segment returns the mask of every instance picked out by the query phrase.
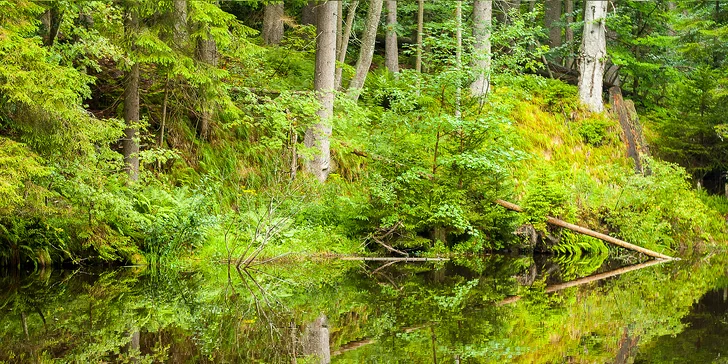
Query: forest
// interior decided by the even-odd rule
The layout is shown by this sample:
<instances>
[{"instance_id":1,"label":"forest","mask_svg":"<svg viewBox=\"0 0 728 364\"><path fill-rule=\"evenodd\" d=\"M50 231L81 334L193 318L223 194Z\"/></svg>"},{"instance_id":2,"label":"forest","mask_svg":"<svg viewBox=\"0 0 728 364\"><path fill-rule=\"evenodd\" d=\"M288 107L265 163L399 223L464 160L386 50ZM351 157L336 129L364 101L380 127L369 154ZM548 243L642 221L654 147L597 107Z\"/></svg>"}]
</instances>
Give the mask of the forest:
<instances>
[{"instance_id":1,"label":"forest","mask_svg":"<svg viewBox=\"0 0 728 364\"><path fill-rule=\"evenodd\" d=\"M154 264L224 261L240 263L282 254L316 255L381 254L420 256L516 251L582 254L616 251L600 241L545 224L551 215L674 257L725 245L727 233L728 107L728 5L718 1L429 1L420 0L320 1L36 1L0 1L0 264L10 266ZM521 204L525 213L516 215L493 203L499 198Z\"/></svg>"},{"instance_id":2,"label":"forest","mask_svg":"<svg viewBox=\"0 0 728 364\"><path fill-rule=\"evenodd\" d=\"M275 363L728 363L728 28L728 0L675 0L0 0L0 363L112 362Z\"/></svg>"}]
</instances>

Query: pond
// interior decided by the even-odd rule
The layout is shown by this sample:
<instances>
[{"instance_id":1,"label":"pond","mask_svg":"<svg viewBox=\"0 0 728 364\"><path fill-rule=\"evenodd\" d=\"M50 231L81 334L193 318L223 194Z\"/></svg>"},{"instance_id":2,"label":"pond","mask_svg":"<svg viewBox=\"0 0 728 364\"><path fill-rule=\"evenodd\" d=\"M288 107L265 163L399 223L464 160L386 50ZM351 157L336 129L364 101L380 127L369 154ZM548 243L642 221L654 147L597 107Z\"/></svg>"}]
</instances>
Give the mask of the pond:
<instances>
[{"instance_id":1,"label":"pond","mask_svg":"<svg viewBox=\"0 0 728 364\"><path fill-rule=\"evenodd\" d=\"M635 260L608 261L589 257L567 258L512 256L469 257L440 262L378 262L325 259L297 259L254 266L242 273L221 264L195 270L131 267L102 270L47 270L31 273L0 271L0 362L142 362L393 363L728 363L728 258L722 253L688 260L636 265Z\"/></svg>"}]
</instances>

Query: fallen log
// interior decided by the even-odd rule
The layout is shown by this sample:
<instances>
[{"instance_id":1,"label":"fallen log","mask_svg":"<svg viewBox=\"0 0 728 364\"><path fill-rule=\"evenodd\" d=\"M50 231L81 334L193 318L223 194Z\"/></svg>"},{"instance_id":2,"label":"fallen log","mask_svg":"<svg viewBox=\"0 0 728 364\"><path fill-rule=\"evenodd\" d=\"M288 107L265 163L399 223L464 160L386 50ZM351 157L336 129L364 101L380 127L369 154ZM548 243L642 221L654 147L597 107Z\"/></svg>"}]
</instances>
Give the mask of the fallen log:
<instances>
[{"instance_id":1,"label":"fallen log","mask_svg":"<svg viewBox=\"0 0 728 364\"><path fill-rule=\"evenodd\" d=\"M645 254L646 255L659 259L670 260L674 260L675 258L635 245L619 239L617 239L601 233L551 217L547 217L547 223L564 228L589 236L593 237L618 246ZM503 200L497 199L495 203L510 210L518 212L523 212L523 209L517 205Z\"/></svg>"},{"instance_id":2,"label":"fallen log","mask_svg":"<svg viewBox=\"0 0 728 364\"><path fill-rule=\"evenodd\" d=\"M651 260L646 262L625 267L602 273L589 276L571 281L553 285L546 287L545 292L547 293L551 293L563 290L567 288L578 286L616 276L665 262L667 260L661 260L657 259L655 260ZM512 296L504 299L495 304L501 306L519 301L523 297L519 296Z\"/></svg>"},{"instance_id":3,"label":"fallen log","mask_svg":"<svg viewBox=\"0 0 728 364\"><path fill-rule=\"evenodd\" d=\"M352 256L350 257L340 257L341 260L354 261L386 261L409 262L417 262L440 261L449 261L449 258L437 258L415 257L356 257Z\"/></svg>"}]
</instances>

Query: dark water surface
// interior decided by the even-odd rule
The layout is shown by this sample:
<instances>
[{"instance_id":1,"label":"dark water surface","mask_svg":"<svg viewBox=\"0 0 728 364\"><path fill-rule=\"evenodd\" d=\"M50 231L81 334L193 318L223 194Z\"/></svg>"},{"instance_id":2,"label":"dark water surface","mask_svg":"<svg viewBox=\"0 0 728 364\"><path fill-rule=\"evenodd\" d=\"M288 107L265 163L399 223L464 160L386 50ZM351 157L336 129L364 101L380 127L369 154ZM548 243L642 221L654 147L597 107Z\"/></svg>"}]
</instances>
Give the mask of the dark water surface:
<instances>
[{"instance_id":1,"label":"dark water surface","mask_svg":"<svg viewBox=\"0 0 728 364\"><path fill-rule=\"evenodd\" d=\"M453 260L449 262L393 263L328 260L257 266L246 272L229 271L225 265L192 270L161 270L134 267L109 270L47 270L34 273L0 272L0 362L140 362L317 363L323 361L357 363L728 363L728 258L722 253L695 259L617 270L628 264L595 258L541 258L494 256Z\"/></svg>"}]
</instances>

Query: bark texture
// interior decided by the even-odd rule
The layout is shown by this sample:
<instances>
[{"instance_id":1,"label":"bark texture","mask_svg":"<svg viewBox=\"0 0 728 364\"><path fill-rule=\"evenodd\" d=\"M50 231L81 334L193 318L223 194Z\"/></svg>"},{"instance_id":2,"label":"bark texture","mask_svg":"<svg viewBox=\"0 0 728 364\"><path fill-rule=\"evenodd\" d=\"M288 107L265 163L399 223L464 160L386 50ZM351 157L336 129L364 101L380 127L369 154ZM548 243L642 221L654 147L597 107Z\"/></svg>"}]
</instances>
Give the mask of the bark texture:
<instances>
[{"instance_id":1,"label":"bark texture","mask_svg":"<svg viewBox=\"0 0 728 364\"><path fill-rule=\"evenodd\" d=\"M475 0L473 7L473 35L475 42L473 46L474 52L472 66L476 73L475 79L470 86L471 94L476 97L480 97L486 95L489 90L489 77L491 61L491 40L490 42L492 23L492 0Z\"/></svg>"},{"instance_id":2,"label":"bark texture","mask_svg":"<svg viewBox=\"0 0 728 364\"><path fill-rule=\"evenodd\" d=\"M317 5L318 7L317 1L313 0L309 0L302 10L301 25L317 25Z\"/></svg>"},{"instance_id":3,"label":"bark texture","mask_svg":"<svg viewBox=\"0 0 728 364\"><path fill-rule=\"evenodd\" d=\"M564 11L566 15L565 17L566 23L565 31L564 33L565 37L565 41L571 45L574 40L574 32L571 26L574 21L574 15L573 17L574 7L574 0L565 0L564 7L565 7ZM568 57L565 62L565 66L570 69L574 67L573 66L574 62L573 57ZM571 54L571 48L569 52Z\"/></svg>"},{"instance_id":4,"label":"bark texture","mask_svg":"<svg viewBox=\"0 0 728 364\"><path fill-rule=\"evenodd\" d=\"M561 39L562 31L559 22L561 18L562 0L546 0L545 3L545 15L544 13L545 26L548 31L549 39L549 45L551 49L561 46L562 37Z\"/></svg>"},{"instance_id":5,"label":"bark texture","mask_svg":"<svg viewBox=\"0 0 728 364\"><path fill-rule=\"evenodd\" d=\"M416 63L415 67L417 72L422 72L422 55L423 41L422 36L423 32L424 12L424 0L418 0L418 7L417 30L417 38L416 59Z\"/></svg>"},{"instance_id":6,"label":"bark texture","mask_svg":"<svg viewBox=\"0 0 728 364\"><path fill-rule=\"evenodd\" d=\"M200 111L199 132L200 137L204 140L209 140L209 131L213 115L214 103L207 95L207 90L202 89L199 96L201 109ZM218 60L217 45L214 39L208 30L207 37L199 39L197 45L197 56L198 60L213 67L217 67Z\"/></svg>"},{"instance_id":7,"label":"bark texture","mask_svg":"<svg viewBox=\"0 0 728 364\"><path fill-rule=\"evenodd\" d=\"M187 0L173 0L173 28L174 32L173 35L175 46L182 48L186 43L188 38L187 19Z\"/></svg>"},{"instance_id":8,"label":"bark texture","mask_svg":"<svg viewBox=\"0 0 728 364\"><path fill-rule=\"evenodd\" d=\"M122 150L127 172L131 181L138 181L139 173L139 134L138 125L140 117L139 105L140 101L139 96L139 85L140 73L139 64L135 62L125 74L126 83L124 93L124 118L126 125L124 132L125 136L122 142ZM132 37L138 33L139 24L138 15L133 11L126 11L124 24L126 35ZM131 52L135 51L133 44Z\"/></svg>"},{"instance_id":9,"label":"bark texture","mask_svg":"<svg viewBox=\"0 0 728 364\"><path fill-rule=\"evenodd\" d=\"M398 46L398 42L396 30L397 26L397 0L387 0L386 7L387 5L387 25L385 45L385 64L388 70L393 73L399 72Z\"/></svg>"},{"instance_id":10,"label":"bark texture","mask_svg":"<svg viewBox=\"0 0 728 364\"><path fill-rule=\"evenodd\" d=\"M323 364L327 364L331 362L331 356L329 342L330 333L328 327L328 321L326 316L322 314L314 321L306 325L303 340L303 355L314 355L319 358L319 363Z\"/></svg>"},{"instance_id":11,"label":"bark texture","mask_svg":"<svg viewBox=\"0 0 728 364\"><path fill-rule=\"evenodd\" d=\"M355 100L357 100L366 79L373 57L377 31L383 5L383 0L370 0L369 8L359 56L356 66L356 71L354 76L350 83L348 90L348 94Z\"/></svg>"},{"instance_id":12,"label":"bark texture","mask_svg":"<svg viewBox=\"0 0 728 364\"><path fill-rule=\"evenodd\" d=\"M584 27L583 31L582 46L580 51L579 68L580 72L579 83L579 96L581 101L593 112L599 112L603 111L602 86L606 57L606 31L605 22L607 2L598 0L587 0L585 6Z\"/></svg>"},{"instance_id":13,"label":"bark texture","mask_svg":"<svg viewBox=\"0 0 728 364\"><path fill-rule=\"evenodd\" d=\"M312 159L306 161L305 167L308 172L314 174L322 183L326 180L330 172L330 149L331 121L333 112L335 77L336 41L336 31L338 19L337 10L337 5L335 1L328 1L318 6L317 41L314 82L314 86L321 108L317 111L320 121L306 130L303 144L308 148L315 148L316 152Z\"/></svg>"},{"instance_id":14,"label":"bark texture","mask_svg":"<svg viewBox=\"0 0 728 364\"><path fill-rule=\"evenodd\" d=\"M264 12L262 35L263 40L265 44L274 45L280 44L284 33L284 25L283 21L284 11L284 3L282 2L265 5Z\"/></svg>"},{"instance_id":15,"label":"bark texture","mask_svg":"<svg viewBox=\"0 0 728 364\"><path fill-rule=\"evenodd\" d=\"M358 0L353 0L348 7L347 15L340 43L337 49L337 61L343 64L345 62L347 51L357 7L359 2ZM335 85L337 89L340 89L342 84L342 76L343 70L341 67L337 67L335 73Z\"/></svg>"}]
</instances>

